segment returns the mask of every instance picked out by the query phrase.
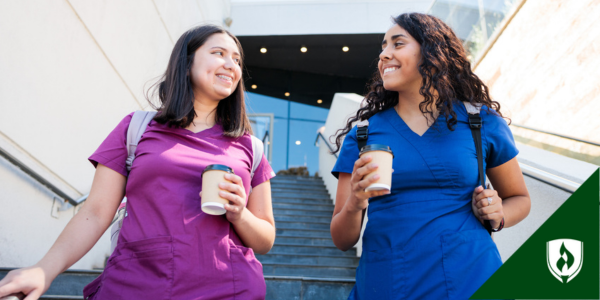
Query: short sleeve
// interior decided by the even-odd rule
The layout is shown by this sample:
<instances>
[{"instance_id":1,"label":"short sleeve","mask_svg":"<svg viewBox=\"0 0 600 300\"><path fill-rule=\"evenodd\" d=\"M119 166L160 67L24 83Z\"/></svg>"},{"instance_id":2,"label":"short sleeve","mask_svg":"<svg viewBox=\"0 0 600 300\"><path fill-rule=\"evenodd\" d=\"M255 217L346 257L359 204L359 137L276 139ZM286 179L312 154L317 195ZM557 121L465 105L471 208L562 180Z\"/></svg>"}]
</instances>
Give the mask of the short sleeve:
<instances>
[{"instance_id":1,"label":"short sleeve","mask_svg":"<svg viewBox=\"0 0 600 300\"><path fill-rule=\"evenodd\" d=\"M127 146L126 144L128 127L134 113L127 115L106 138L92 155L87 159L97 168L98 163L102 164L119 173L127 177L128 174L126 164L126 160L128 155Z\"/></svg>"},{"instance_id":2,"label":"short sleeve","mask_svg":"<svg viewBox=\"0 0 600 300\"><path fill-rule=\"evenodd\" d=\"M252 188L253 188L270 179L276 176L273 170L264 154L263 153L262 159L257 168L251 181L251 184Z\"/></svg>"},{"instance_id":3,"label":"short sleeve","mask_svg":"<svg viewBox=\"0 0 600 300\"><path fill-rule=\"evenodd\" d=\"M356 137L356 131L357 127L355 125L348 133L345 138L340 151L335 165L332 171L332 175L339 179L339 172L347 173L351 174L353 172L354 166L355 161L359 158L359 151L357 142Z\"/></svg>"},{"instance_id":4,"label":"short sleeve","mask_svg":"<svg viewBox=\"0 0 600 300\"><path fill-rule=\"evenodd\" d=\"M484 122L482 127L484 131L487 144L487 154L486 158L487 168L493 168L501 165L507 162L517 156L518 152L512 133L505 120L493 112L491 113L482 113Z\"/></svg>"}]
</instances>

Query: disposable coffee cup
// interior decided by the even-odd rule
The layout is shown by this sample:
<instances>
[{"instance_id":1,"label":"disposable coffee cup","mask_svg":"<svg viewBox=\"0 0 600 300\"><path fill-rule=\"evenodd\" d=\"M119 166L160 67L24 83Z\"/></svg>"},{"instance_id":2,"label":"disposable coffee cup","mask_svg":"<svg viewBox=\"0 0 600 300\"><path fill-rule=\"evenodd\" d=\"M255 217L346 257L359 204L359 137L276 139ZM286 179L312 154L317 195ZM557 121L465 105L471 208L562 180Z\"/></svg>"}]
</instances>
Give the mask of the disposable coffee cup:
<instances>
[{"instance_id":1,"label":"disposable coffee cup","mask_svg":"<svg viewBox=\"0 0 600 300\"><path fill-rule=\"evenodd\" d=\"M368 153L372 158L371 164L372 163L378 164L378 168L374 171L366 176L365 179L369 179L377 174L381 177L365 189L365 191L379 191L386 190L391 191L392 166L394 157L392 151L389 146L378 144L371 144L363 147L360 152L359 158Z\"/></svg>"},{"instance_id":2,"label":"disposable coffee cup","mask_svg":"<svg viewBox=\"0 0 600 300\"><path fill-rule=\"evenodd\" d=\"M201 208L203 212L212 215L222 215L226 213L225 204L229 204L229 200L222 198L218 193L223 190L219 188L219 182L231 182L224 178L224 174L234 174L233 169L224 165L214 164L206 167L202 173L202 187Z\"/></svg>"}]
</instances>

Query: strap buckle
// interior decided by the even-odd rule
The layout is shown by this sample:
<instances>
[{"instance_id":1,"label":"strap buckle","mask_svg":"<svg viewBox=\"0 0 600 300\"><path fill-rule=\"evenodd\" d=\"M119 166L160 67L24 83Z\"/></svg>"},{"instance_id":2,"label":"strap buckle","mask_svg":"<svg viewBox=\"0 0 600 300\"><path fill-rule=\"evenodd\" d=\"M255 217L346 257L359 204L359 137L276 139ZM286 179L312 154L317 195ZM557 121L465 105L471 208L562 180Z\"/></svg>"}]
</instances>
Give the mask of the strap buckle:
<instances>
[{"instance_id":1,"label":"strap buckle","mask_svg":"<svg viewBox=\"0 0 600 300\"><path fill-rule=\"evenodd\" d=\"M468 119L470 128L474 129L478 129L482 127L482 119L479 114L469 114L469 115Z\"/></svg>"},{"instance_id":2,"label":"strap buckle","mask_svg":"<svg viewBox=\"0 0 600 300\"><path fill-rule=\"evenodd\" d=\"M362 127L357 127L356 136L358 141L359 140L367 140L368 138L368 127L366 126Z\"/></svg>"}]
</instances>

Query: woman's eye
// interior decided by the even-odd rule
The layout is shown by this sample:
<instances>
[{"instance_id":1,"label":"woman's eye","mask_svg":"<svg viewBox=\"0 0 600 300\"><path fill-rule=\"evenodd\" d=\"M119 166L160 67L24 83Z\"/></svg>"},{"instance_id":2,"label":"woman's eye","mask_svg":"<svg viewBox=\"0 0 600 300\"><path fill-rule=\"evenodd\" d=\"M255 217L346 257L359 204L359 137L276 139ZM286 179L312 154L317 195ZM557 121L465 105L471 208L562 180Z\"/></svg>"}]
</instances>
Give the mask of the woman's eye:
<instances>
[{"instance_id":1,"label":"woman's eye","mask_svg":"<svg viewBox=\"0 0 600 300\"><path fill-rule=\"evenodd\" d=\"M396 47L401 46L404 44L402 43L399 42L395 43L395 45Z\"/></svg>"},{"instance_id":2,"label":"woman's eye","mask_svg":"<svg viewBox=\"0 0 600 300\"><path fill-rule=\"evenodd\" d=\"M239 58L235 58L234 61L239 64L240 63L240 59Z\"/></svg>"},{"instance_id":3,"label":"woman's eye","mask_svg":"<svg viewBox=\"0 0 600 300\"><path fill-rule=\"evenodd\" d=\"M220 54L218 55L223 56L223 52L219 51L213 53L216 54Z\"/></svg>"}]
</instances>

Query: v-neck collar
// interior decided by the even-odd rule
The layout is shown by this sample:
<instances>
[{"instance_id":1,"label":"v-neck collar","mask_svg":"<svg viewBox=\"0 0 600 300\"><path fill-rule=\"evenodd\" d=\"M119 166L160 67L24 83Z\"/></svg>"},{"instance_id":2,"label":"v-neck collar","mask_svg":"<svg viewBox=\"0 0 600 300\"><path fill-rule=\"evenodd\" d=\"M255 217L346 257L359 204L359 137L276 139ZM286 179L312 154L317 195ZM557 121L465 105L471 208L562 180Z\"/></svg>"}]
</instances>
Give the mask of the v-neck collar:
<instances>
[{"instance_id":1,"label":"v-neck collar","mask_svg":"<svg viewBox=\"0 0 600 300\"><path fill-rule=\"evenodd\" d=\"M184 135L196 137L199 137L208 136L217 131L222 130L221 124L215 123L216 124L211 127L198 132L194 132L188 129L184 128L180 128L178 127L172 128ZM168 127L168 125L164 124L165 127Z\"/></svg>"},{"instance_id":2,"label":"v-neck collar","mask_svg":"<svg viewBox=\"0 0 600 300\"><path fill-rule=\"evenodd\" d=\"M383 112L383 117L389 121L398 132L406 138L412 140L426 140L432 135L431 131L436 130L432 128L436 126L440 123L439 122L440 116L436 119L432 125L421 135L418 134L411 129L401 117L397 112L394 107L393 107Z\"/></svg>"}]
</instances>

